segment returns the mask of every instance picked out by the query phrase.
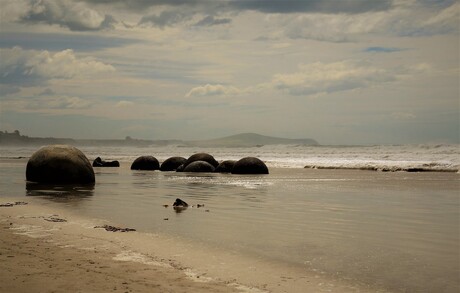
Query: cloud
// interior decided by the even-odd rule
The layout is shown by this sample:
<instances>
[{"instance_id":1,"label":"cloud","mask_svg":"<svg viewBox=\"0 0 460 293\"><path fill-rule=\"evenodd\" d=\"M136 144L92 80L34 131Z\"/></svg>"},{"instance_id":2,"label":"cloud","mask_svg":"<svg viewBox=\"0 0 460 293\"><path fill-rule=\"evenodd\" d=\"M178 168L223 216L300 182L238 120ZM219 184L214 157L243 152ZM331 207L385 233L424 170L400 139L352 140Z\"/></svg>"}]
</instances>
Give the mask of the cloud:
<instances>
[{"instance_id":1,"label":"cloud","mask_svg":"<svg viewBox=\"0 0 460 293\"><path fill-rule=\"evenodd\" d=\"M118 22L110 15L103 15L97 11L88 7L85 3L67 0L3 0L2 5L1 18L3 22L20 22L28 24L34 24L41 23L51 25L57 25L68 28L73 31L92 31L106 29L111 29Z\"/></svg>"},{"instance_id":2,"label":"cloud","mask_svg":"<svg viewBox=\"0 0 460 293\"><path fill-rule=\"evenodd\" d=\"M57 110L87 110L97 103L93 101L75 96L62 95L53 93L49 94L45 92L32 96L10 98L2 101L2 105L5 109L22 112L30 112L53 113L57 113Z\"/></svg>"},{"instance_id":3,"label":"cloud","mask_svg":"<svg viewBox=\"0 0 460 293\"><path fill-rule=\"evenodd\" d=\"M364 52L379 53L390 53L395 52L404 51L405 49L389 47L368 47L363 50Z\"/></svg>"},{"instance_id":4,"label":"cloud","mask_svg":"<svg viewBox=\"0 0 460 293\"><path fill-rule=\"evenodd\" d=\"M94 103L84 99L78 97L60 96L49 96L43 97L28 100L25 109L32 110L37 110L39 111L45 109L56 109L60 110L65 109L89 109Z\"/></svg>"},{"instance_id":5,"label":"cloud","mask_svg":"<svg viewBox=\"0 0 460 293\"><path fill-rule=\"evenodd\" d=\"M223 18L216 17L219 15L231 13L236 14L250 11L254 11L265 14L281 14L304 13L317 14L315 13L338 14L351 14L362 13L372 11L381 11L391 8L392 0L369 1L367 0L347 0L335 1L313 0L272 0L268 1L264 0L221 0L217 1L207 0L135 0L129 1L115 0L111 1L105 0L83 0L92 5L109 5L113 8L117 8L121 11L129 10L138 13L145 13L137 24L143 26L150 25L162 28L183 23L192 19L197 15L201 15L202 19L195 24L195 26L208 26L231 23L231 19L227 17Z\"/></svg>"},{"instance_id":6,"label":"cloud","mask_svg":"<svg viewBox=\"0 0 460 293\"><path fill-rule=\"evenodd\" d=\"M59 51L71 48L75 51L82 52L101 50L109 48L117 48L134 44L143 43L144 41L138 39L110 36L104 36L100 34L88 33L71 34L65 33L51 33L29 32L0 32L0 47L7 48L18 46L24 49L38 49L55 51Z\"/></svg>"},{"instance_id":7,"label":"cloud","mask_svg":"<svg viewBox=\"0 0 460 293\"><path fill-rule=\"evenodd\" d=\"M199 9L195 7L191 7L185 10L183 7L174 7L172 8L168 8L154 14L150 14L143 16L139 22L138 21L138 26L144 26L149 25L162 28L173 26L183 23L194 21L196 22L192 26L212 26L226 24L233 22L230 18L216 17L220 13L209 9ZM201 19L197 21L195 20L200 16ZM206 15L203 17L202 15Z\"/></svg>"},{"instance_id":8,"label":"cloud","mask_svg":"<svg viewBox=\"0 0 460 293\"><path fill-rule=\"evenodd\" d=\"M123 108L131 106L135 103L132 103L134 102L128 101L123 100L118 102L115 105L115 107L119 108Z\"/></svg>"},{"instance_id":9,"label":"cloud","mask_svg":"<svg viewBox=\"0 0 460 293\"><path fill-rule=\"evenodd\" d=\"M348 61L341 61L343 62L329 63L327 64L319 62L299 66L299 72L288 74L278 74L273 77L271 84L276 88L287 92L292 95L310 95L322 93L327 93L350 90L369 87L376 84L385 83L397 80L396 74L383 69L376 68L364 62Z\"/></svg>"},{"instance_id":10,"label":"cloud","mask_svg":"<svg viewBox=\"0 0 460 293\"><path fill-rule=\"evenodd\" d=\"M369 61L346 60L341 62L326 63L318 62L307 64L300 64L296 73L276 74L267 82L256 84L252 86L243 88L230 85L208 84L192 88L184 97L224 96L249 95L260 95L264 93L270 92L274 89L283 91L294 96L320 96L325 94L372 87L387 83L410 79L417 75L432 73L432 67L426 63L422 63L385 69L373 66Z\"/></svg>"},{"instance_id":11,"label":"cloud","mask_svg":"<svg viewBox=\"0 0 460 293\"><path fill-rule=\"evenodd\" d=\"M20 88L16 86L13 85L3 84L0 83L0 95L3 97L20 92Z\"/></svg>"},{"instance_id":12,"label":"cloud","mask_svg":"<svg viewBox=\"0 0 460 293\"><path fill-rule=\"evenodd\" d=\"M255 0L218 0L220 1L207 0L132 0L128 2L121 0L115 0L111 1L105 0L86 0L86 2L97 4L101 4L116 3L122 5L124 9L141 10L158 6L170 6L200 7L203 9L212 9L221 11L225 10L240 11L245 11L249 10L267 13L284 13L307 12L344 13L359 13L367 11L372 11L388 9L392 5L392 0L367 1L369 0L347 0L335 1L313 0Z\"/></svg>"},{"instance_id":13,"label":"cloud","mask_svg":"<svg viewBox=\"0 0 460 293\"><path fill-rule=\"evenodd\" d=\"M416 115L412 113L408 112L395 112L390 114L391 118L395 120L412 120L416 118Z\"/></svg>"},{"instance_id":14,"label":"cloud","mask_svg":"<svg viewBox=\"0 0 460 293\"><path fill-rule=\"evenodd\" d=\"M158 14L143 16L137 25L148 25L148 24L162 28L169 26L173 26L173 25L187 21L193 18L193 12L185 12L181 10L177 9L173 9L169 10L165 10Z\"/></svg>"},{"instance_id":15,"label":"cloud","mask_svg":"<svg viewBox=\"0 0 460 293\"><path fill-rule=\"evenodd\" d=\"M196 23L195 26L211 26L225 24L231 23L232 20L228 18L216 18L213 16L209 15L204 18Z\"/></svg>"},{"instance_id":16,"label":"cloud","mask_svg":"<svg viewBox=\"0 0 460 293\"><path fill-rule=\"evenodd\" d=\"M447 7L435 7L430 9L417 2L407 2L410 4L398 5L391 9L382 11L374 11L357 14L330 14L325 13L309 14L298 14L294 17L287 19L282 19L286 24L283 30L285 36L294 39L311 39L323 41L338 42L346 42L353 41L365 34L374 34L404 36L419 36L452 33L458 32L458 22L460 7L460 3L455 3Z\"/></svg>"},{"instance_id":17,"label":"cloud","mask_svg":"<svg viewBox=\"0 0 460 293\"><path fill-rule=\"evenodd\" d=\"M237 88L233 86L228 86L217 84L213 85L209 84L207 84L203 86L199 86L192 89L184 96L188 97L207 96L217 96L222 95L226 96L231 95L236 95L241 93L241 91Z\"/></svg>"},{"instance_id":18,"label":"cloud","mask_svg":"<svg viewBox=\"0 0 460 293\"><path fill-rule=\"evenodd\" d=\"M385 10L391 7L392 1L390 0L375 1L361 0L347 0L335 1L313 0L304 1L300 0L272 0L268 1L258 0L235 0L229 1L229 5L240 10L253 10L265 13L334 13L332 14L341 13L361 13L369 11L374 11Z\"/></svg>"},{"instance_id":19,"label":"cloud","mask_svg":"<svg viewBox=\"0 0 460 293\"><path fill-rule=\"evenodd\" d=\"M445 33L454 32L458 32L458 24L460 8L460 2L454 2L454 4L445 8L438 13L432 16L426 20L422 22L423 27L425 27L427 31L425 32L428 34Z\"/></svg>"},{"instance_id":20,"label":"cloud","mask_svg":"<svg viewBox=\"0 0 460 293\"><path fill-rule=\"evenodd\" d=\"M85 77L115 71L115 67L90 58L78 58L72 50L64 50L53 53L45 50L40 51L32 50L25 50L19 47L15 47L10 49L0 49L0 54L2 57L0 61L0 83L27 86L35 85L43 83L50 79L68 79L76 77Z\"/></svg>"},{"instance_id":21,"label":"cloud","mask_svg":"<svg viewBox=\"0 0 460 293\"><path fill-rule=\"evenodd\" d=\"M85 3L67 0L44 0L36 1L32 0L24 1L19 0L17 5L22 5L22 10L17 17L20 22L28 24L33 24L42 23L52 25L58 25L62 27L65 27L73 31L92 31L112 28L117 21L110 15L103 15L94 9L88 8ZM6 7L14 11L11 4Z\"/></svg>"}]
</instances>

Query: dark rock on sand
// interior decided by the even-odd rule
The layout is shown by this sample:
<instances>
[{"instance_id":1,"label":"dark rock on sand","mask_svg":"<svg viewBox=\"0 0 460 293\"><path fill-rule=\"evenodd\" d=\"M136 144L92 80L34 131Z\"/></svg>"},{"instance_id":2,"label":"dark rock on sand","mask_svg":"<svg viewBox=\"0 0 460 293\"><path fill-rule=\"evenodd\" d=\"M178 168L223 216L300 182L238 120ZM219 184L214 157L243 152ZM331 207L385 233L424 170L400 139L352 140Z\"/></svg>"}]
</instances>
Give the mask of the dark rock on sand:
<instances>
[{"instance_id":1,"label":"dark rock on sand","mask_svg":"<svg viewBox=\"0 0 460 293\"><path fill-rule=\"evenodd\" d=\"M222 173L231 173L232 170L236 162L237 161L231 160L227 160L222 162L216 167L215 172Z\"/></svg>"},{"instance_id":2,"label":"dark rock on sand","mask_svg":"<svg viewBox=\"0 0 460 293\"><path fill-rule=\"evenodd\" d=\"M130 228L125 228L117 227L109 225L104 225L102 226L96 226L93 228L103 228L107 231L114 232L127 232L136 231L136 229Z\"/></svg>"},{"instance_id":3,"label":"dark rock on sand","mask_svg":"<svg viewBox=\"0 0 460 293\"><path fill-rule=\"evenodd\" d=\"M193 162L198 161L204 161L210 164L215 168L220 164L214 159L215 158L211 155L206 153L198 153L189 157L184 164L184 167L186 167Z\"/></svg>"},{"instance_id":4,"label":"dark rock on sand","mask_svg":"<svg viewBox=\"0 0 460 293\"><path fill-rule=\"evenodd\" d=\"M19 202L9 203L0 204L0 207L12 207L18 205L26 205L29 203L20 201Z\"/></svg>"},{"instance_id":5,"label":"dark rock on sand","mask_svg":"<svg viewBox=\"0 0 460 293\"><path fill-rule=\"evenodd\" d=\"M188 207L188 204L184 201L179 198L176 198L175 202L173 203L173 207Z\"/></svg>"},{"instance_id":6,"label":"dark rock on sand","mask_svg":"<svg viewBox=\"0 0 460 293\"><path fill-rule=\"evenodd\" d=\"M92 166L95 167L119 167L120 165L120 163L119 162L115 160L116 161L105 161L103 160L99 157L97 157L93 162Z\"/></svg>"},{"instance_id":7,"label":"dark rock on sand","mask_svg":"<svg viewBox=\"0 0 460 293\"><path fill-rule=\"evenodd\" d=\"M205 161L195 161L191 163L184 168L183 172L214 172L215 169L214 166L209 163Z\"/></svg>"},{"instance_id":8,"label":"dark rock on sand","mask_svg":"<svg viewBox=\"0 0 460 293\"><path fill-rule=\"evenodd\" d=\"M177 166L176 172L183 172L185 167L185 165L183 164L181 165L178 167Z\"/></svg>"},{"instance_id":9,"label":"dark rock on sand","mask_svg":"<svg viewBox=\"0 0 460 293\"><path fill-rule=\"evenodd\" d=\"M264 162L263 162L259 159L255 157L245 157L236 162L233 168L231 173L234 174L269 174L269 171L267 167Z\"/></svg>"},{"instance_id":10,"label":"dark rock on sand","mask_svg":"<svg viewBox=\"0 0 460 293\"><path fill-rule=\"evenodd\" d=\"M162 171L176 171L179 166L184 164L186 161L186 159L182 157L171 157L167 159L161 164L160 169Z\"/></svg>"},{"instance_id":11,"label":"dark rock on sand","mask_svg":"<svg viewBox=\"0 0 460 293\"><path fill-rule=\"evenodd\" d=\"M52 184L93 184L95 181L95 177L93 169L88 159L81 151L74 147L69 145L50 145L41 148L32 155L27 164L26 171L26 179L32 182Z\"/></svg>"},{"instance_id":12,"label":"dark rock on sand","mask_svg":"<svg viewBox=\"0 0 460 293\"><path fill-rule=\"evenodd\" d=\"M143 156L139 157L133 162L131 166L131 170L159 170L160 167L159 162L155 157L151 156Z\"/></svg>"}]
</instances>

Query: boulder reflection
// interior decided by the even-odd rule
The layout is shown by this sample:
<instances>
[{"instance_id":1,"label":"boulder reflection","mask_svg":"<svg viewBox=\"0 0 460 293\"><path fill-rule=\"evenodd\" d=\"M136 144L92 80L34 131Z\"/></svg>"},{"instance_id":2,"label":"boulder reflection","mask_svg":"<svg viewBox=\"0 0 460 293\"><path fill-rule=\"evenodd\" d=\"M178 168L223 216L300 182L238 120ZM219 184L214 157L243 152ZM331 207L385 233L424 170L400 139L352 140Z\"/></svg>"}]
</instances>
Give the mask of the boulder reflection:
<instances>
[{"instance_id":1,"label":"boulder reflection","mask_svg":"<svg viewBox=\"0 0 460 293\"><path fill-rule=\"evenodd\" d=\"M68 184L64 185L48 184L43 184L30 182L26 182L26 196L40 196L54 198L79 198L83 199L94 195L94 184L83 185L81 184Z\"/></svg>"}]
</instances>

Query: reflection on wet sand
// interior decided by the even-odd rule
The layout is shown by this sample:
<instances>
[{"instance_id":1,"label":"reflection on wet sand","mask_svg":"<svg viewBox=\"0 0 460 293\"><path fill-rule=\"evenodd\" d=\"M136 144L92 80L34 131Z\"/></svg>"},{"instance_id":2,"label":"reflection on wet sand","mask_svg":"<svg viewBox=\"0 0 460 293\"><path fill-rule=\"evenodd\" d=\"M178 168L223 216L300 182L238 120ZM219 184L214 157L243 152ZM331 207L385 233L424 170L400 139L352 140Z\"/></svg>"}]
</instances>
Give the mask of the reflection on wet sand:
<instances>
[{"instance_id":1,"label":"reflection on wet sand","mask_svg":"<svg viewBox=\"0 0 460 293\"><path fill-rule=\"evenodd\" d=\"M30 182L26 182L26 196L40 196L52 199L53 200L65 199L68 200L69 198L76 199L83 199L94 195L94 184L82 185L81 184L75 185L70 184L66 185L60 185L42 184Z\"/></svg>"}]
</instances>

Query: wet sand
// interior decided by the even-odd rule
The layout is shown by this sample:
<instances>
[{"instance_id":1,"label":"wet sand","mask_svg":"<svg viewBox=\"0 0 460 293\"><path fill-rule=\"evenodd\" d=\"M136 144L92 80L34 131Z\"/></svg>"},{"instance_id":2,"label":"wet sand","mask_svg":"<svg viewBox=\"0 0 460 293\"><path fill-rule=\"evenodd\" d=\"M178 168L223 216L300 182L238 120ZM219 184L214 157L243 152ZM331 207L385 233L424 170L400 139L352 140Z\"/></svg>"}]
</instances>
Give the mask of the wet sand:
<instances>
[{"instance_id":1,"label":"wet sand","mask_svg":"<svg viewBox=\"0 0 460 293\"><path fill-rule=\"evenodd\" d=\"M112 232L93 227L108 224L102 220L88 219L39 204L33 200L28 200L28 204L0 208L0 292L30 292L31 288L36 292L386 292L373 288L329 279L317 274L287 267L283 268L275 264L242 256L230 251L216 251L206 247L198 247L191 243L163 238L159 235L135 232ZM0 203L14 203L14 199Z\"/></svg>"},{"instance_id":2,"label":"wet sand","mask_svg":"<svg viewBox=\"0 0 460 293\"><path fill-rule=\"evenodd\" d=\"M63 219L55 215L38 214L30 211L30 207L15 207L2 208L0 224L0 276L0 292L157 292L237 292L236 288L224 283L214 282L197 282L188 278L184 275L183 268L145 263L132 261L114 260L116 247L112 247L101 238L94 238L94 235L81 235L73 245L68 243L65 238L49 237L60 230L64 234L66 229L56 228L56 224L66 222L51 222L57 219ZM101 230L94 234L109 233ZM54 224L46 224L47 220Z\"/></svg>"}]
</instances>

